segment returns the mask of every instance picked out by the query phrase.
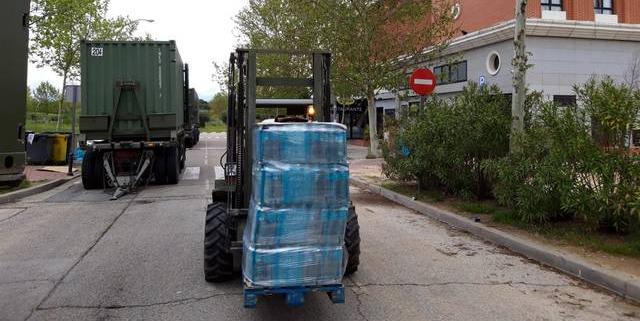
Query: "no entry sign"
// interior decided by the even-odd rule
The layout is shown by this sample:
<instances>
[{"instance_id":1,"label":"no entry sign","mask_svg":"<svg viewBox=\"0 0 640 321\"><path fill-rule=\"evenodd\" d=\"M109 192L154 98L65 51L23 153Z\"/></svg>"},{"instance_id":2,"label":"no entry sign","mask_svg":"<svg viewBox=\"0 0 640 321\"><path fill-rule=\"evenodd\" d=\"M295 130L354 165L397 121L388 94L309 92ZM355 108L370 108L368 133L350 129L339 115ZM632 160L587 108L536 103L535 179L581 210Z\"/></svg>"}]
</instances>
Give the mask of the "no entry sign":
<instances>
[{"instance_id":1,"label":"no entry sign","mask_svg":"<svg viewBox=\"0 0 640 321\"><path fill-rule=\"evenodd\" d=\"M426 96L432 94L436 87L436 78L432 71L428 69L424 69L416 69L411 76L409 83L411 89L415 91L418 95L422 96Z\"/></svg>"}]
</instances>

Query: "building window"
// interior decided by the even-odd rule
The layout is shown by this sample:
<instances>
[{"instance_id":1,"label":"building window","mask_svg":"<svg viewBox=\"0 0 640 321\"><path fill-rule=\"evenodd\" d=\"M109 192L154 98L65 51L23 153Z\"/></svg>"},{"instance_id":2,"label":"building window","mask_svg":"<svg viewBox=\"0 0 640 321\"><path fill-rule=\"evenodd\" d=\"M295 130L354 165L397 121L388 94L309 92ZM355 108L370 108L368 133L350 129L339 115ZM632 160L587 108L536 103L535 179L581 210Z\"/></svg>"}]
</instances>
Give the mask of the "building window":
<instances>
[{"instance_id":1,"label":"building window","mask_svg":"<svg viewBox=\"0 0 640 321\"><path fill-rule=\"evenodd\" d=\"M438 85L442 85L463 82L467 81L467 61L462 61L456 63L434 67L433 71L436 77Z\"/></svg>"},{"instance_id":2,"label":"building window","mask_svg":"<svg viewBox=\"0 0 640 321\"><path fill-rule=\"evenodd\" d=\"M490 53L487 59L486 65L487 71L490 75L494 76L498 74L501 68L501 58L498 52L495 51Z\"/></svg>"},{"instance_id":3,"label":"building window","mask_svg":"<svg viewBox=\"0 0 640 321\"><path fill-rule=\"evenodd\" d=\"M554 95L553 98L554 103L555 103L560 106L567 107L572 106L576 106L577 104L576 96L574 95Z\"/></svg>"},{"instance_id":4,"label":"building window","mask_svg":"<svg viewBox=\"0 0 640 321\"><path fill-rule=\"evenodd\" d=\"M594 6L596 15L597 14L614 14L613 1L614 0L594 0Z\"/></svg>"},{"instance_id":5,"label":"building window","mask_svg":"<svg viewBox=\"0 0 640 321\"><path fill-rule=\"evenodd\" d=\"M460 17L461 13L461 7L459 3L457 3L452 7L451 12L453 20L457 20Z\"/></svg>"},{"instance_id":6,"label":"building window","mask_svg":"<svg viewBox=\"0 0 640 321\"><path fill-rule=\"evenodd\" d=\"M396 118L396 110L394 109L385 109L384 112L386 117L388 117L394 119Z\"/></svg>"},{"instance_id":7,"label":"building window","mask_svg":"<svg viewBox=\"0 0 640 321\"><path fill-rule=\"evenodd\" d=\"M563 11L563 9L562 0L541 0L541 2L542 10L553 11Z\"/></svg>"}]
</instances>

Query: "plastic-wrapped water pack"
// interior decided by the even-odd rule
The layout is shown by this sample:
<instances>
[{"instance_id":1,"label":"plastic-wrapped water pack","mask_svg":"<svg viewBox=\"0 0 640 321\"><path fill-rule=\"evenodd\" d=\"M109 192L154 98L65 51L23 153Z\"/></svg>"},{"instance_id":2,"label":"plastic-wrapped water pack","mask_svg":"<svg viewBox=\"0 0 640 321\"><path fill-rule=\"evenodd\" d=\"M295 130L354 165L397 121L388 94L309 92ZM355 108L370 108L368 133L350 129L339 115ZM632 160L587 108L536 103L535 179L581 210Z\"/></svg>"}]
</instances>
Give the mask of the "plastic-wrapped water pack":
<instances>
[{"instance_id":1,"label":"plastic-wrapped water pack","mask_svg":"<svg viewBox=\"0 0 640 321\"><path fill-rule=\"evenodd\" d=\"M349 175L346 154L346 128L339 124L327 123L258 124L254 132L253 189L247 224L244 235L243 273L248 286L259 287L279 287L341 284L346 256L343 245L349 205L349 194L348 185Z\"/></svg>"}]
</instances>

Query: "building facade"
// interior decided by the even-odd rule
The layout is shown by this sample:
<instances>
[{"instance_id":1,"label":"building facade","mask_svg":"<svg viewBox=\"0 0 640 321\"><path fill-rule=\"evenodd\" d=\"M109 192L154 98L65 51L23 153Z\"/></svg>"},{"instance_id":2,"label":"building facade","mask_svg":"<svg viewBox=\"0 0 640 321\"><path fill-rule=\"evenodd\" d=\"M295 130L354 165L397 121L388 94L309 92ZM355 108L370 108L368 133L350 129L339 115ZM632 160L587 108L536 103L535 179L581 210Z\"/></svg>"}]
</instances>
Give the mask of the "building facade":
<instances>
[{"instance_id":1,"label":"building facade","mask_svg":"<svg viewBox=\"0 0 640 321\"><path fill-rule=\"evenodd\" d=\"M530 90L541 91L547 99L567 104L576 102L573 86L587 81L594 76L609 76L619 82L628 82L634 75L630 74L635 64L640 65L640 0L529 0L527 27L527 51L531 53L529 61L533 66L527 72L527 84ZM506 94L513 93L511 61L514 55L513 43L515 24L515 0L456 0L452 9L461 36L452 40L440 59L423 63L419 67L431 68L439 79L436 94L443 96L457 95L470 81L487 85L496 85ZM401 102L393 93L384 93L378 96L377 107L384 109L385 114L389 115L419 98L408 92L410 99Z\"/></svg>"}]
</instances>

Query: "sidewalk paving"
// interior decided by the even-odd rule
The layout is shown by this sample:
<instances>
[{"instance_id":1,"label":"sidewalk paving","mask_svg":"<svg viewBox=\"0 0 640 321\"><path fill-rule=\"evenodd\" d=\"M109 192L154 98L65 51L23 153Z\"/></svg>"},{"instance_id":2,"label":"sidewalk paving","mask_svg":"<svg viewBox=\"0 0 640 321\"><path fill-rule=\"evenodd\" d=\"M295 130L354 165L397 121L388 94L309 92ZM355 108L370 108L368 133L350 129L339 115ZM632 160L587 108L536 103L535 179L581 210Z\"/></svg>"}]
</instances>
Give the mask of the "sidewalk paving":
<instances>
[{"instance_id":1,"label":"sidewalk paving","mask_svg":"<svg viewBox=\"0 0 640 321\"><path fill-rule=\"evenodd\" d=\"M368 153L368 147L358 146L359 145L348 144L347 147L348 157L350 160L359 159L366 159L366 157Z\"/></svg>"},{"instance_id":2,"label":"sidewalk paving","mask_svg":"<svg viewBox=\"0 0 640 321\"><path fill-rule=\"evenodd\" d=\"M64 166L55 166L61 170L59 171L46 171L41 169L52 166L41 166L27 165L24 172L26 176L26 178L29 182L34 183L46 181L51 181L67 177L66 171L62 171L68 167Z\"/></svg>"},{"instance_id":3,"label":"sidewalk paving","mask_svg":"<svg viewBox=\"0 0 640 321\"><path fill-rule=\"evenodd\" d=\"M524 239L529 242L534 246L539 246L548 247L568 257L574 256L581 260L585 261L613 274L625 277L631 280L640 281L640 260L636 258L612 255L548 239L542 237L514 227L499 225L489 223L483 225L493 228L518 238ZM350 162L350 172L352 177L373 185L380 186L389 181L382 173L382 169L383 159L352 159ZM469 218L458 211L445 203L447 202L439 203L417 202L419 203L435 207L455 214L463 218ZM351 153L355 155L355 151Z\"/></svg>"}]
</instances>

